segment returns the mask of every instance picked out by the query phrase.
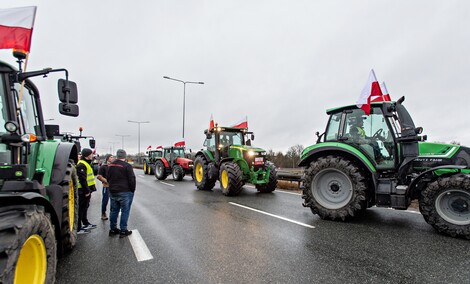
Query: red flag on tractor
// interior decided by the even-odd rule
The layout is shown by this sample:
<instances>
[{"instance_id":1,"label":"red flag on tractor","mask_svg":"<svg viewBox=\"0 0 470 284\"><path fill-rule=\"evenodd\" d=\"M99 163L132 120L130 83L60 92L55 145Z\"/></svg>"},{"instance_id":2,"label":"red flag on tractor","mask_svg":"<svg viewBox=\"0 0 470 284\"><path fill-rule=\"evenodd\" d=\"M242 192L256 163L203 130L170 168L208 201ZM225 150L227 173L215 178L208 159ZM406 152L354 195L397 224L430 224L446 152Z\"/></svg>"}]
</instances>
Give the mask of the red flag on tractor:
<instances>
[{"instance_id":1,"label":"red flag on tractor","mask_svg":"<svg viewBox=\"0 0 470 284\"><path fill-rule=\"evenodd\" d=\"M383 95L373 69L372 69L369 76L368 80L361 93L356 103L358 107L362 109L365 113L367 115L371 114L370 113L370 103L373 101L383 101L382 95L383 97Z\"/></svg>"},{"instance_id":2,"label":"red flag on tractor","mask_svg":"<svg viewBox=\"0 0 470 284\"><path fill-rule=\"evenodd\" d=\"M213 116L211 113L209 128L208 127L209 132L213 127L214 129L214 123Z\"/></svg>"},{"instance_id":3,"label":"red flag on tractor","mask_svg":"<svg viewBox=\"0 0 470 284\"><path fill-rule=\"evenodd\" d=\"M383 101L391 101L391 98L385 84L385 82L382 82L380 86L383 93Z\"/></svg>"},{"instance_id":4,"label":"red flag on tractor","mask_svg":"<svg viewBox=\"0 0 470 284\"><path fill-rule=\"evenodd\" d=\"M184 147L185 145L185 141L180 141L178 142L177 142L173 145L176 147Z\"/></svg>"},{"instance_id":5,"label":"red flag on tractor","mask_svg":"<svg viewBox=\"0 0 470 284\"><path fill-rule=\"evenodd\" d=\"M235 128L243 128L248 129L248 122L247 115L245 118L240 121L236 124L231 127Z\"/></svg>"},{"instance_id":6,"label":"red flag on tractor","mask_svg":"<svg viewBox=\"0 0 470 284\"><path fill-rule=\"evenodd\" d=\"M0 9L0 49L14 49L26 52L30 52L32 34L37 6L30 6L28 7L24 7L5 9Z\"/></svg>"}]
</instances>

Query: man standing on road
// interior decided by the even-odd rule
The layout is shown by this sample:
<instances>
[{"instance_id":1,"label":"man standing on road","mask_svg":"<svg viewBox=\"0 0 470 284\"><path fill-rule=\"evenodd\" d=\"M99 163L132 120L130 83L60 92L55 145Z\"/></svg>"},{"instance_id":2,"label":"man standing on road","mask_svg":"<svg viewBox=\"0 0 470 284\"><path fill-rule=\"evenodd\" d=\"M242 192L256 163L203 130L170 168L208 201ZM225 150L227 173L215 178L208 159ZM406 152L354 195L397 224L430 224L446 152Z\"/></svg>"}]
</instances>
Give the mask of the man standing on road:
<instances>
[{"instance_id":1,"label":"man standing on road","mask_svg":"<svg viewBox=\"0 0 470 284\"><path fill-rule=\"evenodd\" d=\"M111 203L110 226L109 236L111 236L119 234L121 239L133 233L127 229L128 220L136 186L136 178L132 166L126 162L126 153L123 149L119 149L116 154L116 158L112 163L108 165L107 179L111 196ZM120 225L120 229L117 228L117 221L119 212L121 212Z\"/></svg>"},{"instance_id":2,"label":"man standing on road","mask_svg":"<svg viewBox=\"0 0 470 284\"><path fill-rule=\"evenodd\" d=\"M109 185L106 178L107 176L108 165L114 160L114 158L111 154L107 154L105 157L104 163L99 169L98 176L97 174L97 179L101 181L103 185L102 188L102 204L101 208L102 214L101 219L104 220L108 220L108 218L106 214L107 208L108 203L110 198L109 189Z\"/></svg>"},{"instance_id":3,"label":"man standing on road","mask_svg":"<svg viewBox=\"0 0 470 284\"><path fill-rule=\"evenodd\" d=\"M91 164L93 160L93 151L88 148L84 148L81 153L81 158L78 162L76 167L78 179L79 202L78 229L78 234L84 234L89 233L89 229L93 229L97 226L90 223L87 218L87 213L90 202L91 197L91 193L96 190L95 184L96 184L95 178Z\"/></svg>"}]
</instances>

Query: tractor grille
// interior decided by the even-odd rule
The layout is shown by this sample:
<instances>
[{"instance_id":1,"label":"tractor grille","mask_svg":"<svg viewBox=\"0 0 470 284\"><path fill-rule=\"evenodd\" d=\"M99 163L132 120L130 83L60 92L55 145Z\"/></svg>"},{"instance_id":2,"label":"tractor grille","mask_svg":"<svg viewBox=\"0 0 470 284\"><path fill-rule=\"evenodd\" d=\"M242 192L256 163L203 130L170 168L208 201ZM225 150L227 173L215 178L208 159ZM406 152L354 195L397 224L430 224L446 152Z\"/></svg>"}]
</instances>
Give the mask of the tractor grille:
<instances>
[{"instance_id":1,"label":"tractor grille","mask_svg":"<svg viewBox=\"0 0 470 284\"><path fill-rule=\"evenodd\" d=\"M252 156L250 156L248 151L243 151L244 158L247 162L249 167L253 166L255 170L264 167L265 162L266 158L261 152L254 152L256 153Z\"/></svg>"}]
</instances>

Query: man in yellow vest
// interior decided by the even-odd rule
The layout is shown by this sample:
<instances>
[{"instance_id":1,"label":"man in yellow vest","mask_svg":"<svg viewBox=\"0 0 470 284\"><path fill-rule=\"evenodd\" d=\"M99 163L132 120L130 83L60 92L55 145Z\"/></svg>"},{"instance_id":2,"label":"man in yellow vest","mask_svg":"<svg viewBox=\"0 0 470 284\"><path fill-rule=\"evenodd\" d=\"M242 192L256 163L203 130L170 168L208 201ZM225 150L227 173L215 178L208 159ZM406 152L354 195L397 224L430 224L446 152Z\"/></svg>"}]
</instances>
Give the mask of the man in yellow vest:
<instances>
[{"instance_id":1,"label":"man in yellow vest","mask_svg":"<svg viewBox=\"0 0 470 284\"><path fill-rule=\"evenodd\" d=\"M79 203L78 230L77 234L85 234L90 232L90 229L96 228L97 226L90 223L87 218L87 213L90 202L91 197L91 193L96 190L95 183L96 185L95 177L93 172L92 163L94 156L92 150L88 148L84 148L81 153L81 158L77 164L77 173L79 184L78 183Z\"/></svg>"}]
</instances>

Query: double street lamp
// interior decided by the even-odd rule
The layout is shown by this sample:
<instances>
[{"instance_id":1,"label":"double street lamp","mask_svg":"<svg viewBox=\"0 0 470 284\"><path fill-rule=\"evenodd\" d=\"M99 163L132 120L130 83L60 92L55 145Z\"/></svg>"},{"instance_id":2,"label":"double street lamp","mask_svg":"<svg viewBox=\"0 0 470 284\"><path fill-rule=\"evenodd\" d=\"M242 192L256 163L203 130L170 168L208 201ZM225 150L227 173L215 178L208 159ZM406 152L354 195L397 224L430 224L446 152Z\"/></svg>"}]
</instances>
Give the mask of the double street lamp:
<instances>
[{"instance_id":1,"label":"double street lamp","mask_svg":"<svg viewBox=\"0 0 470 284\"><path fill-rule=\"evenodd\" d=\"M122 139L122 149L124 149L124 137L130 137L130 135L126 135L116 134L116 136L120 136Z\"/></svg>"},{"instance_id":2,"label":"double street lamp","mask_svg":"<svg viewBox=\"0 0 470 284\"><path fill-rule=\"evenodd\" d=\"M183 83L184 87L183 96L183 126L182 137L184 141L184 132L185 126L184 128L185 122L185 90L186 84L204 84L204 82L199 82L185 81L178 79L172 78L167 76L163 76L164 79L167 79Z\"/></svg>"},{"instance_id":3,"label":"double street lamp","mask_svg":"<svg viewBox=\"0 0 470 284\"><path fill-rule=\"evenodd\" d=\"M133 123L137 123L138 125L138 163L140 163L140 124L145 123L150 123L150 121L136 121L128 120L128 122Z\"/></svg>"}]
</instances>

